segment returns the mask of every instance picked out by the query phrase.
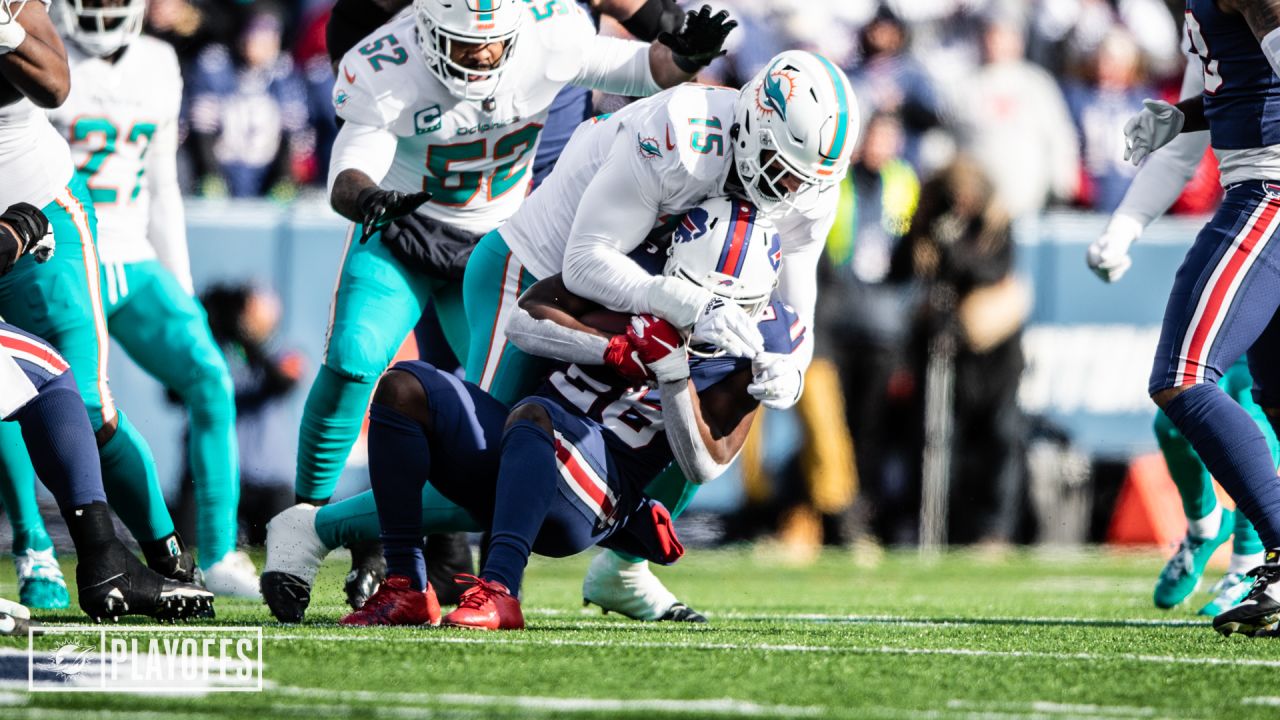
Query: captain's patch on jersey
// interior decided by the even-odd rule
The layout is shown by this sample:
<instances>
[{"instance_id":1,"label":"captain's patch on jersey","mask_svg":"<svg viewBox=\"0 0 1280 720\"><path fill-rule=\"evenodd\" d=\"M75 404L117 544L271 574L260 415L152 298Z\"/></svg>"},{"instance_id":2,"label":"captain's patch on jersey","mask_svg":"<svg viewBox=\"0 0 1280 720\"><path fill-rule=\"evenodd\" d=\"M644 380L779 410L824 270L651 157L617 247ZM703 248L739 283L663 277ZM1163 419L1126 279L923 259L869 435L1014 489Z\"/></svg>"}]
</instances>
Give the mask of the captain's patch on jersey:
<instances>
[{"instance_id":1,"label":"captain's patch on jersey","mask_svg":"<svg viewBox=\"0 0 1280 720\"><path fill-rule=\"evenodd\" d=\"M419 135L425 134L439 130L442 124L440 105L436 104L415 113L414 118L414 125L416 134Z\"/></svg>"}]
</instances>

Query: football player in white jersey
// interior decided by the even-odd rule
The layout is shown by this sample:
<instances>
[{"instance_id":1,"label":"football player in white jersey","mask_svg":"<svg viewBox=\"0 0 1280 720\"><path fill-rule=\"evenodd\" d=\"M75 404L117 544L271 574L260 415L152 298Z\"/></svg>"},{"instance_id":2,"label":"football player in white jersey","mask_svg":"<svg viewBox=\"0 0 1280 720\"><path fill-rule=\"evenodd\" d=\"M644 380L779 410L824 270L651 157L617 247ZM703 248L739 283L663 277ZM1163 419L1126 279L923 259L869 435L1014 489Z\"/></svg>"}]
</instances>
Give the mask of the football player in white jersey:
<instances>
[{"instance_id":1,"label":"football player in white jersey","mask_svg":"<svg viewBox=\"0 0 1280 720\"><path fill-rule=\"evenodd\" d=\"M598 36L582 8L565 0L522 2L515 0L415 0L415 4L355 47L341 62L332 100L344 124L334 145L329 176L331 203L339 213L355 222L335 293L322 366L308 396L300 434L296 486L299 502L325 503L332 491L359 430L374 384L418 318L427 299L433 297L447 338L458 356L465 357L468 337L461 284L462 268L477 237L506 220L525 198L532 175L530 167L549 107L562 87L577 84L626 95L647 95L682 82L721 53L721 45L734 24L726 14L691 13L680 31L651 44Z\"/></svg>"},{"instance_id":2,"label":"football player in white jersey","mask_svg":"<svg viewBox=\"0 0 1280 720\"><path fill-rule=\"evenodd\" d=\"M106 379L107 330L99 290L99 269L94 240L96 221L87 188L76 175L66 143L49 123L42 108L53 108L65 101L70 85L65 49L47 12L47 2L0 0L0 179L0 207L26 202L40 208L49 219L59 249L48 263L37 267L31 258L22 258L0 282L0 314L10 323L49 340L71 365L100 447L104 483L113 506L142 546L152 567L173 578L188 579L193 575L189 554L183 552L158 486L153 457L144 439L114 404ZM16 427L0 425L0 457L6 508L16 527L39 528L17 544L20 587L31 587L29 580L40 580L43 587L57 589L62 580L33 500L35 475ZM65 586L58 597L48 596L46 607L67 605Z\"/></svg>"},{"instance_id":3,"label":"football player in white jersey","mask_svg":"<svg viewBox=\"0 0 1280 720\"><path fill-rule=\"evenodd\" d=\"M609 116L581 124L551 174L508 223L484 236L472 256L464 280L471 337L466 376L505 403L524 396L541 377L542 361L521 352L503 336L518 295L528 282L562 272L568 290L617 311L654 314L692 332L693 340L754 359L756 374L750 392L766 406L785 409L799 400L804 370L813 354L811 341L790 356L763 352L758 332L739 309L687 284L648 274L626 255L667 217L678 217L709 195L727 193L748 199L773 219L781 234L780 299L795 308L805 326L813 325L817 264L835 216L839 184L847 170L856 139L857 104L845 74L824 57L801 51L787 51L773 58L742 90L685 85L634 103ZM639 619L701 620L659 582L644 562L604 552L594 560L584 586L584 599ZM648 491L679 515L696 489L674 470L654 481ZM741 260L729 254L725 264Z\"/></svg>"},{"instance_id":4,"label":"football player in white jersey","mask_svg":"<svg viewBox=\"0 0 1280 720\"><path fill-rule=\"evenodd\" d=\"M141 35L146 0L54 0L51 13L68 43L73 88L65 103L48 113L52 122L69 142L78 175L85 181L98 216L98 241L103 301L109 332L137 364L182 399L188 410L190 466L195 484L198 558L207 586L217 594L256 598L258 578L248 555L235 551L239 478L233 386L225 359L211 334L203 308L193 296L183 209L177 177L178 120L183 86L176 54L167 43Z\"/></svg>"}]
</instances>

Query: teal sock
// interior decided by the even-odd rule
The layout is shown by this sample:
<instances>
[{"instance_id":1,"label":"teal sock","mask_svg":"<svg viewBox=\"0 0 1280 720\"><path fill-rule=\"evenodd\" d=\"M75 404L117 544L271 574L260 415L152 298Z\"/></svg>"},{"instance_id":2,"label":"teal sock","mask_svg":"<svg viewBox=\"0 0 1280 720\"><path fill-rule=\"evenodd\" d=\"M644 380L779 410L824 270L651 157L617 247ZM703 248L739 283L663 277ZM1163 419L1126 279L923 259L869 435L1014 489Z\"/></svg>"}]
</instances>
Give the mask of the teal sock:
<instances>
[{"instance_id":1,"label":"teal sock","mask_svg":"<svg viewBox=\"0 0 1280 720\"><path fill-rule=\"evenodd\" d=\"M1155 435L1173 481L1178 490L1186 517L1190 520L1198 520L1207 516L1218 504L1209 472L1190 444L1163 412L1157 411L1154 427Z\"/></svg>"},{"instance_id":2,"label":"teal sock","mask_svg":"<svg viewBox=\"0 0 1280 720\"><path fill-rule=\"evenodd\" d=\"M678 464L673 462L645 487L645 494L663 504L669 511L673 519L681 515L691 502L697 491L698 485L688 481ZM615 551L618 556L630 562L639 562L645 558Z\"/></svg>"},{"instance_id":3,"label":"teal sock","mask_svg":"<svg viewBox=\"0 0 1280 720\"><path fill-rule=\"evenodd\" d=\"M359 434L366 408L376 380L356 380L342 375L322 365L307 397L299 435L295 492L301 499L326 500L331 496L343 470L351 448Z\"/></svg>"},{"instance_id":4,"label":"teal sock","mask_svg":"<svg viewBox=\"0 0 1280 720\"><path fill-rule=\"evenodd\" d=\"M376 506L372 492L366 491L340 501L320 507L316 514L315 523L317 533L321 541L329 548L336 548L367 540L377 540L380 535L380 526Z\"/></svg>"},{"instance_id":5,"label":"teal sock","mask_svg":"<svg viewBox=\"0 0 1280 720\"><path fill-rule=\"evenodd\" d=\"M18 554L30 549L41 551L51 548L52 543L39 512L36 497L36 475L29 458L20 428L16 422L0 422L0 497L14 533L13 552Z\"/></svg>"},{"instance_id":6,"label":"teal sock","mask_svg":"<svg viewBox=\"0 0 1280 720\"><path fill-rule=\"evenodd\" d=\"M104 487L110 505L139 543L161 539L173 533L174 526L160 490L153 456L147 443L123 412L119 410L117 430L106 444L100 447Z\"/></svg>"},{"instance_id":7,"label":"teal sock","mask_svg":"<svg viewBox=\"0 0 1280 720\"><path fill-rule=\"evenodd\" d=\"M189 454L192 472L196 505L196 540L200 568L207 568L235 549L238 525L237 513L240 489L238 447L235 428L234 396L229 375L208 374L183 397L189 409Z\"/></svg>"},{"instance_id":8,"label":"teal sock","mask_svg":"<svg viewBox=\"0 0 1280 720\"><path fill-rule=\"evenodd\" d=\"M1236 512L1234 521L1233 554L1238 555L1253 555L1261 553L1265 550L1264 546L1256 530L1242 512Z\"/></svg>"},{"instance_id":9,"label":"teal sock","mask_svg":"<svg viewBox=\"0 0 1280 720\"><path fill-rule=\"evenodd\" d=\"M372 491L365 491L340 501L323 506L318 509L315 520L316 531L322 543L331 548L350 545L356 542L379 539L381 530L376 505ZM423 535L447 532L479 532L483 529L465 510L442 496L430 483L426 483L422 492L422 510L421 523Z\"/></svg>"}]
</instances>

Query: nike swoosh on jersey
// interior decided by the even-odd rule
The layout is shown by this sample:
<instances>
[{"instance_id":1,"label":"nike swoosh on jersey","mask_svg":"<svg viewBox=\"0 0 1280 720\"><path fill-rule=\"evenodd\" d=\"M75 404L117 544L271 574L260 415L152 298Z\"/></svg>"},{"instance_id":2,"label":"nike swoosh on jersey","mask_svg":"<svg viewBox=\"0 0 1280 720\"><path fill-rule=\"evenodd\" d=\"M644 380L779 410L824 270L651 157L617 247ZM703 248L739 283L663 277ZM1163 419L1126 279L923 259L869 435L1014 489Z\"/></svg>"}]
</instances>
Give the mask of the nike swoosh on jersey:
<instances>
[{"instance_id":1,"label":"nike swoosh on jersey","mask_svg":"<svg viewBox=\"0 0 1280 720\"><path fill-rule=\"evenodd\" d=\"M356 80L356 76L348 71L344 65L343 70L343 74L345 78L348 83L353 84Z\"/></svg>"},{"instance_id":2,"label":"nike swoosh on jersey","mask_svg":"<svg viewBox=\"0 0 1280 720\"><path fill-rule=\"evenodd\" d=\"M666 138L665 140L667 149L670 151L675 149L675 146L672 142L670 138L670 129L669 124L666 128Z\"/></svg>"}]
</instances>

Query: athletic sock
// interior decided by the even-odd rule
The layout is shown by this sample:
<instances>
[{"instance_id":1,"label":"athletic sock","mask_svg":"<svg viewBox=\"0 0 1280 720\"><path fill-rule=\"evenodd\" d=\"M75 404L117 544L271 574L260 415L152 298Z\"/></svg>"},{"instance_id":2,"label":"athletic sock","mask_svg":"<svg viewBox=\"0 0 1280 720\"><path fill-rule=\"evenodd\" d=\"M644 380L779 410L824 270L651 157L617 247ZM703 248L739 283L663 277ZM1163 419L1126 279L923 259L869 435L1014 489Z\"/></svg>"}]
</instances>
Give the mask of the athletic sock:
<instances>
[{"instance_id":1,"label":"athletic sock","mask_svg":"<svg viewBox=\"0 0 1280 720\"><path fill-rule=\"evenodd\" d=\"M483 578L500 582L514 595L518 595L522 579L534 541L549 511L556 492L557 473L555 449L552 437L534 422L522 420L510 424L503 435L502 458L496 485L496 495L489 549L481 574Z\"/></svg>"},{"instance_id":2,"label":"athletic sock","mask_svg":"<svg viewBox=\"0 0 1280 720\"><path fill-rule=\"evenodd\" d=\"M174 533L174 526L159 488L154 459L147 443L122 411L118 411L118 425L114 434L99 450L102 468L102 477L109 504L138 542L155 541Z\"/></svg>"},{"instance_id":3,"label":"athletic sock","mask_svg":"<svg viewBox=\"0 0 1280 720\"><path fill-rule=\"evenodd\" d=\"M1158 411L1153 427L1156 438L1172 479L1181 499L1185 516L1192 526L1196 520L1210 519L1212 534L1205 534L1206 528L1195 529L1192 534L1199 537L1211 537L1217 534L1218 501L1214 491L1211 475L1187 439L1177 428L1165 413Z\"/></svg>"},{"instance_id":4,"label":"athletic sock","mask_svg":"<svg viewBox=\"0 0 1280 720\"><path fill-rule=\"evenodd\" d=\"M1252 557L1256 555L1259 559L1257 565L1265 548L1256 530L1242 512L1235 512L1233 535L1233 555Z\"/></svg>"},{"instance_id":5,"label":"athletic sock","mask_svg":"<svg viewBox=\"0 0 1280 720\"><path fill-rule=\"evenodd\" d=\"M363 422L364 413L375 384L374 380L358 380L344 376L322 365L307 397L300 427L295 488L297 495L303 498L327 499L332 495Z\"/></svg>"},{"instance_id":6,"label":"athletic sock","mask_svg":"<svg viewBox=\"0 0 1280 720\"><path fill-rule=\"evenodd\" d=\"M1265 554L1260 545L1258 551L1254 553L1245 553L1233 552L1230 558L1227 573L1244 575L1254 568L1263 563Z\"/></svg>"},{"instance_id":7,"label":"athletic sock","mask_svg":"<svg viewBox=\"0 0 1280 720\"><path fill-rule=\"evenodd\" d=\"M87 411L71 377L64 375L47 383L36 397L13 416L20 426L33 466L62 509L69 509L105 501L98 449Z\"/></svg>"},{"instance_id":8,"label":"athletic sock","mask_svg":"<svg viewBox=\"0 0 1280 720\"><path fill-rule=\"evenodd\" d=\"M200 567L207 568L235 549L238 521L237 517L240 489L238 448L235 426L234 396L229 376L207 368L192 386L181 393L189 414L188 444L196 507L196 542Z\"/></svg>"},{"instance_id":9,"label":"athletic sock","mask_svg":"<svg viewBox=\"0 0 1280 720\"><path fill-rule=\"evenodd\" d=\"M421 523L422 513L422 489L430 474L431 460L428 440L420 423L391 408L374 402L369 411L370 423L368 437L370 482L381 530L380 534L388 574L408 576L415 590L426 589L427 579Z\"/></svg>"},{"instance_id":10,"label":"athletic sock","mask_svg":"<svg viewBox=\"0 0 1280 720\"><path fill-rule=\"evenodd\" d=\"M1223 516L1223 508L1215 502L1208 514L1203 517L1194 519L1188 517L1188 534L1199 539L1207 539L1216 538L1221 529Z\"/></svg>"},{"instance_id":11,"label":"athletic sock","mask_svg":"<svg viewBox=\"0 0 1280 720\"><path fill-rule=\"evenodd\" d=\"M376 504L372 492L366 491L340 501L321 506L317 511L315 517L315 528L322 543L329 548L345 547L359 542L379 539L380 527Z\"/></svg>"},{"instance_id":12,"label":"athletic sock","mask_svg":"<svg viewBox=\"0 0 1280 720\"><path fill-rule=\"evenodd\" d=\"M36 494L36 474L28 454L20 427L14 422L2 422L0 426L0 498L13 530L13 552L19 555L28 549L43 551L53 546L39 511Z\"/></svg>"},{"instance_id":13,"label":"athletic sock","mask_svg":"<svg viewBox=\"0 0 1280 720\"><path fill-rule=\"evenodd\" d=\"M1237 502L1239 508L1253 523L1264 543L1271 547L1280 546L1280 487L1271 453L1264 435L1247 412L1216 385L1199 384L1181 393L1168 404L1165 411L1194 447L1211 473Z\"/></svg>"}]
</instances>

